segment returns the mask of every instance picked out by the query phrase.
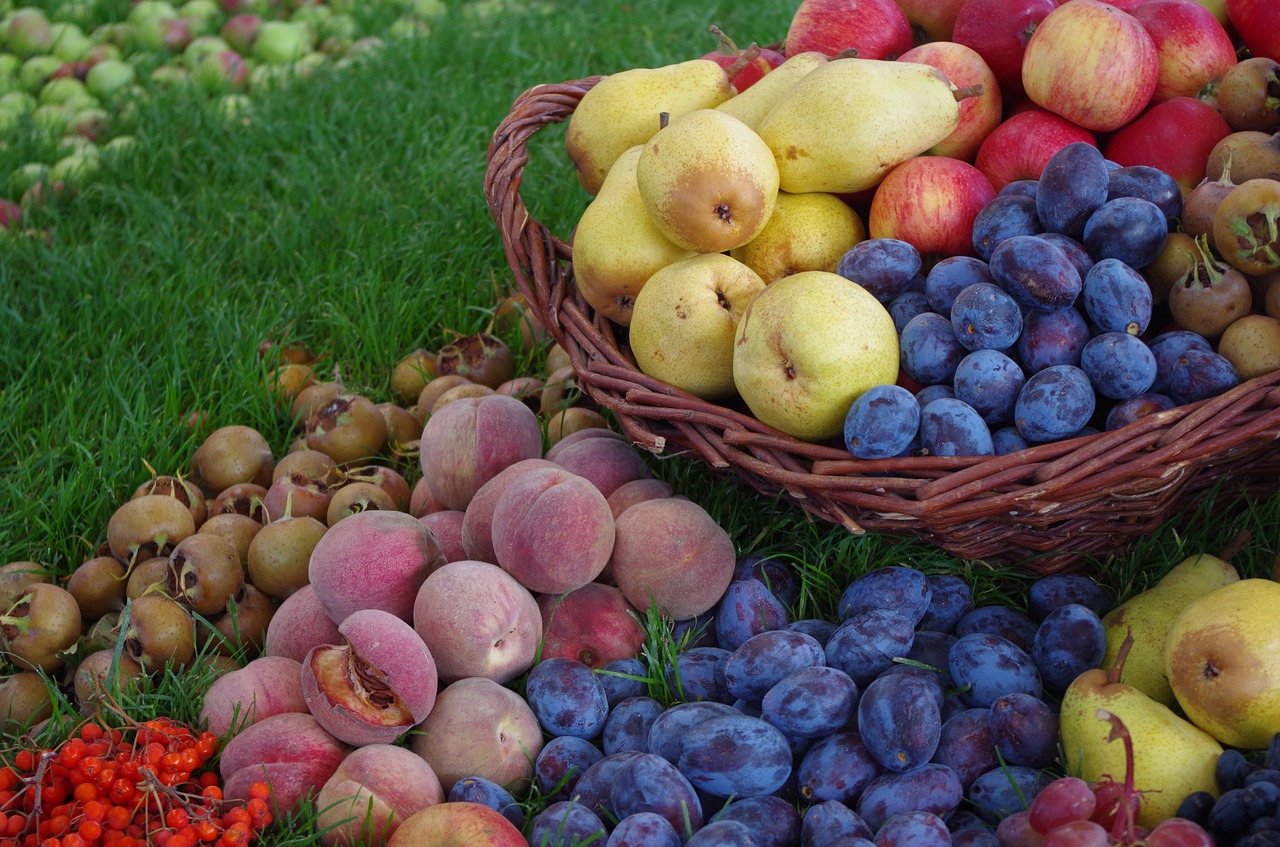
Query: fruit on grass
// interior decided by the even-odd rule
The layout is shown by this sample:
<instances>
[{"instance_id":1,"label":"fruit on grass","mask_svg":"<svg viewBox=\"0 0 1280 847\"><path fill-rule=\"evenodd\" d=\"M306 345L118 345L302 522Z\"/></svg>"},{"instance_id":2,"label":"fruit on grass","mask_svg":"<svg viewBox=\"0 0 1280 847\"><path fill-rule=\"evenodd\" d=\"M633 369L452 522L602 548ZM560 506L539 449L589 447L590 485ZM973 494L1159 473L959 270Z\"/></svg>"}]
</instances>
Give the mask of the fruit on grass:
<instances>
[{"instance_id":1,"label":"fruit on grass","mask_svg":"<svg viewBox=\"0 0 1280 847\"><path fill-rule=\"evenodd\" d=\"M926 150L953 133L959 122L959 99L976 92L957 90L938 69L924 64L861 59L833 59L801 78L785 100L772 109L759 127L759 135L772 151L777 162L780 189L794 193L812 191L839 193L858 191L876 186L892 167ZM864 120L865 115L875 115L875 121Z\"/></svg>"},{"instance_id":2,"label":"fruit on grass","mask_svg":"<svg viewBox=\"0 0 1280 847\"><path fill-rule=\"evenodd\" d=\"M372 511L398 511L391 495L382 487L370 482L357 481L344 484L337 488L330 499L324 514L324 523L331 527L343 519L358 513Z\"/></svg>"},{"instance_id":3,"label":"fruit on grass","mask_svg":"<svg viewBox=\"0 0 1280 847\"><path fill-rule=\"evenodd\" d=\"M713 61L729 70L735 71L732 81L734 89L739 93L748 90L774 69L785 61L786 57L776 50L769 48L739 48L731 38L715 25L710 25L709 32L717 39L718 49L699 57ZM739 60L745 57L748 62L744 67Z\"/></svg>"},{"instance_id":4,"label":"fruit on grass","mask_svg":"<svg viewBox=\"0 0 1280 847\"><path fill-rule=\"evenodd\" d=\"M1187 604L1169 630L1165 644L1165 670L1178 704L1190 720L1224 744L1245 749L1264 748L1280 728L1280 660L1277 660L1280 629L1271 610L1280 594L1280 583L1263 579L1244 579L1219 588Z\"/></svg>"},{"instance_id":5,"label":"fruit on grass","mask_svg":"<svg viewBox=\"0 0 1280 847\"><path fill-rule=\"evenodd\" d=\"M300 663L313 646L340 643L341 638L336 625L328 615L316 594L314 588L309 584L295 591L279 605L265 633L264 646L264 655L289 657Z\"/></svg>"},{"instance_id":6,"label":"fruit on grass","mask_svg":"<svg viewBox=\"0 0 1280 847\"><path fill-rule=\"evenodd\" d=\"M222 750L218 768L224 782L223 795L229 799L246 799L254 782L266 782L270 787L270 803L274 814L287 814L297 810L307 794L318 790L332 776L351 749L326 731L309 712L284 712L254 723L233 737Z\"/></svg>"},{"instance_id":7,"label":"fruit on grass","mask_svg":"<svg viewBox=\"0 0 1280 847\"><path fill-rule=\"evenodd\" d=\"M573 406L556 412L543 414L547 430L547 440L550 445L554 445L568 435L587 429L601 429L608 428L610 424L599 411L585 406Z\"/></svg>"},{"instance_id":8,"label":"fruit on grass","mask_svg":"<svg viewBox=\"0 0 1280 847\"><path fill-rule=\"evenodd\" d=\"M730 114L706 107L674 118L644 145L636 165L637 187L642 203L659 230L677 246L703 253L724 252L748 242L762 230L773 210L779 186L779 166L770 149L752 129Z\"/></svg>"},{"instance_id":9,"label":"fruit on grass","mask_svg":"<svg viewBox=\"0 0 1280 847\"><path fill-rule=\"evenodd\" d=\"M437 356L436 373L440 375L456 374L467 377L471 382L493 388L514 376L514 360L511 352L504 341L489 333L481 332L462 336L440 348Z\"/></svg>"},{"instance_id":10,"label":"fruit on grass","mask_svg":"<svg viewBox=\"0 0 1280 847\"><path fill-rule=\"evenodd\" d=\"M498 564L493 546L493 512L502 493L514 478L525 471L542 467L555 467L555 463L544 458L534 457L514 462L502 469L478 488L464 510L464 519L462 529L462 543L469 559Z\"/></svg>"},{"instance_id":11,"label":"fruit on grass","mask_svg":"<svg viewBox=\"0 0 1280 847\"><path fill-rule=\"evenodd\" d=\"M123 609L126 599L125 566L111 556L94 556L76 567L66 584L66 588L75 598L85 620L90 621L95 620L110 612Z\"/></svg>"},{"instance_id":12,"label":"fruit on grass","mask_svg":"<svg viewBox=\"0 0 1280 847\"><path fill-rule=\"evenodd\" d=\"M669 483L664 480L653 478L648 478L625 483L614 490L607 498L608 502L616 520L619 515L632 505L647 500L671 496L673 492ZM605 577L609 571L606 565L606 570L599 579L606 582Z\"/></svg>"},{"instance_id":13,"label":"fruit on grass","mask_svg":"<svg viewBox=\"0 0 1280 847\"><path fill-rule=\"evenodd\" d=\"M450 562L469 558L462 545L462 526L466 512L458 510L441 510L418 518L431 531L440 545L445 561Z\"/></svg>"},{"instance_id":14,"label":"fruit on grass","mask_svg":"<svg viewBox=\"0 0 1280 847\"><path fill-rule=\"evenodd\" d=\"M351 614L338 625L345 644L315 646L302 661L302 690L309 709L321 725L339 739L354 746L392 743L430 713L437 693L437 667L431 652L414 627L392 614L378 609L364 609Z\"/></svg>"},{"instance_id":15,"label":"fruit on grass","mask_svg":"<svg viewBox=\"0 0 1280 847\"><path fill-rule=\"evenodd\" d=\"M331 487L323 478L318 478L306 473L289 473L276 478L263 496L263 507L268 521L275 521L287 516L295 518L310 517L324 522L333 494Z\"/></svg>"},{"instance_id":16,"label":"fruit on grass","mask_svg":"<svg viewBox=\"0 0 1280 847\"><path fill-rule=\"evenodd\" d=\"M589 480L607 497L620 486L629 482L650 477L652 474L637 448L618 432L607 428L590 428L567 435L550 448L545 455L547 460Z\"/></svg>"},{"instance_id":17,"label":"fruit on grass","mask_svg":"<svg viewBox=\"0 0 1280 847\"><path fill-rule=\"evenodd\" d=\"M516 398L495 394L490 396L460 400L447 406L428 420L423 432L420 463L435 498L449 509L464 509L478 488L504 468L517 461L540 456L542 449L542 436L535 414Z\"/></svg>"},{"instance_id":18,"label":"fruit on grass","mask_svg":"<svg viewBox=\"0 0 1280 847\"><path fill-rule=\"evenodd\" d=\"M0 647L20 669L56 672L65 662L62 653L76 643L82 622L81 612L73 595L63 587L47 583L33 583L0 615Z\"/></svg>"},{"instance_id":19,"label":"fruit on grass","mask_svg":"<svg viewBox=\"0 0 1280 847\"><path fill-rule=\"evenodd\" d=\"M608 569L628 601L641 612L653 607L677 620L684 620L706 612L720 599L732 579L735 557L733 545L726 532L702 507L691 501L675 498L662 498L637 503L621 513L616 522L616 536Z\"/></svg>"},{"instance_id":20,"label":"fruit on grass","mask_svg":"<svg viewBox=\"0 0 1280 847\"><path fill-rule=\"evenodd\" d=\"M388 847L476 847L524 847L528 842L517 828L500 813L484 805L462 801L439 803L419 811L406 818L387 843Z\"/></svg>"},{"instance_id":21,"label":"fruit on grass","mask_svg":"<svg viewBox=\"0 0 1280 847\"><path fill-rule=\"evenodd\" d=\"M236 595L244 584L244 570L236 550L229 540L216 535L196 533L179 542L169 556L169 594L202 616L212 616L224 611L230 599Z\"/></svg>"},{"instance_id":22,"label":"fruit on grass","mask_svg":"<svg viewBox=\"0 0 1280 847\"><path fill-rule=\"evenodd\" d=\"M445 564L427 577L415 596L413 622L415 629L434 657L440 679L447 684L465 678L487 678L503 684L525 672L535 662L543 626L543 619L534 596L508 573L495 564L465 559Z\"/></svg>"},{"instance_id":23,"label":"fruit on grass","mask_svg":"<svg viewBox=\"0 0 1280 847\"><path fill-rule=\"evenodd\" d=\"M171 664L175 669L187 666L193 657L195 650L195 625L190 613L175 601L159 593L147 593L130 600L126 611L130 614L128 627L124 633L124 650L148 672L160 670Z\"/></svg>"},{"instance_id":24,"label":"fruit on grass","mask_svg":"<svg viewBox=\"0 0 1280 847\"><path fill-rule=\"evenodd\" d=\"M498 564L532 592L559 594L573 590L595 579L608 563L615 536L614 520L604 495L592 482L563 468L533 469L514 478L499 497L494 509L492 525L493 545Z\"/></svg>"},{"instance_id":25,"label":"fruit on grass","mask_svg":"<svg viewBox=\"0 0 1280 847\"><path fill-rule=\"evenodd\" d=\"M190 512L178 499L160 493L131 499L116 508L108 522L106 534L111 555L121 562L127 564L157 555L166 555L181 541L197 530Z\"/></svg>"},{"instance_id":26,"label":"fruit on grass","mask_svg":"<svg viewBox=\"0 0 1280 847\"><path fill-rule=\"evenodd\" d=\"M1110 131L1122 127L1138 115L1150 101L1158 81L1159 64L1155 44L1137 19L1113 6L1093 0L1086 0L1053 9L1040 23L1027 44L1022 67L1022 83L1031 101L1093 131Z\"/></svg>"},{"instance_id":27,"label":"fruit on grass","mask_svg":"<svg viewBox=\"0 0 1280 847\"><path fill-rule=\"evenodd\" d=\"M340 623L351 613L368 607L391 612L406 621L411 620L414 597L427 575L443 563L443 556L435 539L417 519L406 513L395 511L372 511L354 514L332 526L315 546L309 564L309 580L319 600L335 623Z\"/></svg>"},{"instance_id":28,"label":"fruit on grass","mask_svg":"<svg viewBox=\"0 0 1280 847\"><path fill-rule=\"evenodd\" d=\"M197 485L181 476L171 475L158 475L138 486L131 497L138 497L151 494L161 494L175 497L183 503L191 513L194 525L198 530L207 517L207 498Z\"/></svg>"},{"instance_id":29,"label":"fruit on grass","mask_svg":"<svg viewBox=\"0 0 1280 847\"><path fill-rule=\"evenodd\" d=\"M1280 180L1260 178L1242 181L1223 197L1215 212L1213 222L1213 243L1221 257L1227 262L1244 273L1258 275L1280 270Z\"/></svg>"},{"instance_id":30,"label":"fruit on grass","mask_svg":"<svg viewBox=\"0 0 1280 847\"><path fill-rule=\"evenodd\" d=\"M386 422L372 401L360 394L342 393L332 399L312 415L306 423L306 447L328 454L339 464L370 458L381 453L386 443Z\"/></svg>"},{"instance_id":31,"label":"fruit on grass","mask_svg":"<svg viewBox=\"0 0 1280 847\"><path fill-rule=\"evenodd\" d=\"M545 594L536 597L543 624L541 655L543 659L555 657L573 659L591 668L598 668L618 660L639 656L646 635L638 620L637 612L618 588L593 582L560 596Z\"/></svg>"},{"instance_id":32,"label":"fruit on grass","mask_svg":"<svg viewBox=\"0 0 1280 847\"><path fill-rule=\"evenodd\" d=\"M117 698L132 692L143 675L142 667L124 652L117 659L114 648L109 647L94 652L84 657L77 666L72 682L76 702L83 713L91 713L104 698L104 693ZM49 716L48 712L32 707L26 714L32 714L34 722ZM42 680L36 678L46 699L51 695ZM6 713L4 707L0 705L0 715ZM23 674L16 674L14 680Z\"/></svg>"},{"instance_id":33,"label":"fruit on grass","mask_svg":"<svg viewBox=\"0 0 1280 847\"><path fill-rule=\"evenodd\" d=\"M865 288L836 274L813 270L786 277L772 284L750 303L737 328L733 363L734 381L742 397L759 420L800 439L819 440L840 434L849 404L872 385L895 382L898 371L898 335L891 316ZM820 334L810 331L820 323L828 328Z\"/></svg>"},{"instance_id":34,"label":"fruit on grass","mask_svg":"<svg viewBox=\"0 0 1280 847\"><path fill-rule=\"evenodd\" d=\"M732 365L734 332L746 306L766 285L757 272L739 260L717 251L701 253L668 265L651 276L634 300L629 341L638 366L642 372L704 399L722 399L735 393Z\"/></svg>"},{"instance_id":35,"label":"fruit on grass","mask_svg":"<svg viewBox=\"0 0 1280 847\"><path fill-rule=\"evenodd\" d=\"M191 462L191 479L208 495L213 495L237 483L252 482L266 487L270 484L275 462L270 446L262 434L252 427L240 425L229 425L217 429L210 433L193 454Z\"/></svg>"},{"instance_id":36,"label":"fruit on grass","mask_svg":"<svg viewBox=\"0 0 1280 847\"><path fill-rule=\"evenodd\" d=\"M466 678L454 682L442 689L430 714L410 740L411 749L431 765L447 793L458 780L471 776L483 777L507 788L518 796L528 787L533 776L534 762L543 745L542 731L530 707L520 695L492 680L481 678Z\"/></svg>"},{"instance_id":37,"label":"fruit on grass","mask_svg":"<svg viewBox=\"0 0 1280 847\"><path fill-rule=\"evenodd\" d=\"M1060 716L1060 731L1066 761L1079 764L1080 777L1091 783L1126 771L1126 745L1112 743L1112 724L1099 716L1104 712L1119 717L1132 740L1132 781L1137 790L1145 791L1137 813L1138 824L1149 829L1174 814L1183 797L1200 790L1216 794L1215 767L1223 748L1213 737L1175 714L1171 709L1119 680L1129 649L1123 645L1110 667L1089 670L1081 674L1065 689Z\"/></svg>"},{"instance_id":38,"label":"fruit on grass","mask_svg":"<svg viewBox=\"0 0 1280 847\"><path fill-rule=\"evenodd\" d=\"M237 732L255 722L283 712L308 712L302 688L301 664L297 660L282 656L265 655L251 661L243 667L219 676L209 688L204 697L199 714L200 720L215 736L222 737L233 730Z\"/></svg>"},{"instance_id":39,"label":"fruit on grass","mask_svg":"<svg viewBox=\"0 0 1280 847\"><path fill-rule=\"evenodd\" d=\"M672 119L696 109L711 109L728 99L735 93L731 83L734 68L727 69L710 60L696 59L655 68L635 68L608 75L585 93L570 117L566 131L565 150L576 169L580 183L592 195L597 194L615 161L629 148L645 143L660 129L659 114L666 112Z\"/></svg>"},{"instance_id":40,"label":"fruit on grass","mask_svg":"<svg viewBox=\"0 0 1280 847\"><path fill-rule=\"evenodd\" d=\"M731 256L749 267L767 283L791 274L807 270L834 271L839 260L850 247L866 238L866 228L857 212L848 204L834 195L818 192L799 194L779 192L773 212L763 230L746 244L729 252Z\"/></svg>"},{"instance_id":41,"label":"fruit on grass","mask_svg":"<svg viewBox=\"0 0 1280 847\"><path fill-rule=\"evenodd\" d=\"M444 802L444 792L433 770L423 759L406 748L381 744L363 746L347 755L316 795L316 806L319 811L316 823L325 847L364 845L382 847L403 823L418 811Z\"/></svg>"}]
</instances>

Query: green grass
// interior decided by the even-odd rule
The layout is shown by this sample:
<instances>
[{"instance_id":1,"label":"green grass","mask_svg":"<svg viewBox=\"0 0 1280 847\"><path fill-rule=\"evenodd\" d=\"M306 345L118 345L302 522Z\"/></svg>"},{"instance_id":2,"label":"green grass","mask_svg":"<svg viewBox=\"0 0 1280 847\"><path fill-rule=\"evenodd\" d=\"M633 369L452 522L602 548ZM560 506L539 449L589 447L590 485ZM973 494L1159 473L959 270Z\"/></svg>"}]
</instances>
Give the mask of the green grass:
<instances>
[{"instance_id":1,"label":"green grass","mask_svg":"<svg viewBox=\"0 0 1280 847\"><path fill-rule=\"evenodd\" d=\"M281 454L294 434L263 388L262 341L306 343L354 390L377 400L390 399L390 369L402 355L487 326L496 296L511 280L481 189L488 138L517 95L531 85L683 60L713 48L706 26L714 22L740 42L781 40L793 2L520 2L469 4L453 1L426 39L394 42L364 62L341 71L328 67L286 89L255 94L246 121L228 121L207 101L186 90L158 91L120 126L140 139L135 156L111 163L97 183L32 219L55 235L51 248L38 239L10 238L0 247L0 561L32 560L65 577L103 540L111 512L152 473L185 473L193 450L213 427L234 423L257 427ZM788 558L804 577L796 617L829 616L845 583L874 566L897 562L965 577L982 603L1021 603L1029 575L1015 568L960 561L929 545L895 536L855 536L805 517L789 504L759 497L688 459L653 460L654 471L709 510L743 552L762 551ZM1147 586L1188 553L1221 549L1242 528L1255 538L1235 560L1248 575L1266 575L1276 554L1280 502L1273 498L1218 515L1210 501L1096 570L1121 597ZM562 126L537 137L522 194L535 217L566 235L587 200L561 150ZM210 675L163 675L126 700L132 711L194 719ZM22 136L0 150L0 180L23 162L52 155L48 142ZM313 844L313 819L305 815L267 836L267 845ZM670 655L659 621L650 621L652 655ZM118 14L124 2L99 2L95 14ZM195 430L184 422L197 409L208 416Z\"/></svg>"}]
</instances>

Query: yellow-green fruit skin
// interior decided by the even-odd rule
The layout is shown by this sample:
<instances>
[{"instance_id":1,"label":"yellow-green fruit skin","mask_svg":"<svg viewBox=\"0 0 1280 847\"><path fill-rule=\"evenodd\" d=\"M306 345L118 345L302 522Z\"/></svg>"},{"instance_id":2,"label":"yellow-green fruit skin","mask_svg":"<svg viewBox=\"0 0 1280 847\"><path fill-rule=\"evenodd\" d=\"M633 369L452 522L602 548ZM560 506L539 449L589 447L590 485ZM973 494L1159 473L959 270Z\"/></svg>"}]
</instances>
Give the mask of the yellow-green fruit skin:
<instances>
[{"instance_id":1,"label":"yellow-green fruit skin","mask_svg":"<svg viewBox=\"0 0 1280 847\"><path fill-rule=\"evenodd\" d=\"M1173 568L1153 587L1129 599L1106 614L1102 620L1106 632L1107 649L1101 667L1111 667L1127 632L1132 632L1133 643L1122 669L1120 681L1131 685L1164 705L1173 705L1174 697L1165 670L1164 648L1168 632L1177 617L1187 605L1216 589L1240 579L1238 572L1230 563L1208 553L1188 557Z\"/></svg>"},{"instance_id":2,"label":"yellow-green fruit skin","mask_svg":"<svg viewBox=\"0 0 1280 847\"><path fill-rule=\"evenodd\" d=\"M959 107L954 88L938 69L919 63L849 58L832 60L807 73L759 124L759 133L776 157L782 190L794 193L814 191L834 193L856 192L876 186L894 166L925 151L950 135L958 125Z\"/></svg>"},{"instance_id":3,"label":"yellow-green fruit skin","mask_svg":"<svg viewBox=\"0 0 1280 847\"><path fill-rule=\"evenodd\" d=\"M1093 783L1107 776L1123 783L1127 767L1122 740L1108 741L1113 725L1096 714L1100 708L1119 716L1132 738L1134 754L1134 784L1144 792L1138 815L1138 824L1148 829L1174 815L1184 797L1201 790L1218 797L1215 769L1223 748L1214 738L1133 687L1119 682L1107 683L1107 671L1098 668L1082 673L1065 691L1058 719L1067 772Z\"/></svg>"},{"instance_id":4,"label":"yellow-green fruit skin","mask_svg":"<svg viewBox=\"0 0 1280 847\"><path fill-rule=\"evenodd\" d=\"M1245 749L1265 749L1280 729L1280 583L1254 577L1215 590L1187 606L1170 629L1166 643L1166 669L1176 700L1190 720L1225 744Z\"/></svg>"}]
</instances>

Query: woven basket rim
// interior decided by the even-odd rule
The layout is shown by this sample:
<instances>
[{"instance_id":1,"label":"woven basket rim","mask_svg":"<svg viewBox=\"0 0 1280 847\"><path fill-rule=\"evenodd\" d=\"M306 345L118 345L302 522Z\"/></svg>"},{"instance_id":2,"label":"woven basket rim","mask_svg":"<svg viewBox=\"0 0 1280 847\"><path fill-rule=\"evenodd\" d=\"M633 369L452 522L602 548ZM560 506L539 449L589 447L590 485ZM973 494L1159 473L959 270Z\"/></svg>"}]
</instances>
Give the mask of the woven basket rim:
<instances>
[{"instance_id":1,"label":"woven basket rim","mask_svg":"<svg viewBox=\"0 0 1280 847\"><path fill-rule=\"evenodd\" d=\"M484 189L515 283L552 336L568 352L581 388L599 405L612 411L625 435L637 445L659 455L690 454L767 495L787 497L808 514L858 533L868 530L921 537L962 558L1019 563L1041 573L1078 569L1116 552L1192 504L1196 495L1215 489L1268 497L1280 484L1280 371L1254 378L1221 395L1144 417L1123 429L1038 445L1003 456L854 459L843 447L805 442L770 428L743 411L703 400L641 373L618 338L625 333L586 304L573 281L571 244L531 217L520 195L531 137L545 127L568 120L582 96L603 78L603 74L561 83L534 85L516 98L508 115L496 126L489 145Z\"/></svg>"}]
</instances>

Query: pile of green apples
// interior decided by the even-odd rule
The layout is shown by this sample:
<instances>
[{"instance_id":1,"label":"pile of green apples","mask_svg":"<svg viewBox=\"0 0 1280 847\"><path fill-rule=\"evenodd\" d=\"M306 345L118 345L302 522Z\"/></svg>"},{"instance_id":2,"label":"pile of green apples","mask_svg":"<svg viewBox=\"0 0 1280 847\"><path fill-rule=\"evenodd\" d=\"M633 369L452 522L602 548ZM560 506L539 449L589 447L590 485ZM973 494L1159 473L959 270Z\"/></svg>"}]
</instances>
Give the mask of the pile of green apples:
<instances>
[{"instance_id":1,"label":"pile of green apples","mask_svg":"<svg viewBox=\"0 0 1280 847\"><path fill-rule=\"evenodd\" d=\"M113 3L67 0L48 8L0 4L0 145L10 149L39 150L38 157L11 165L6 176L0 159L0 225L12 229L32 206L48 202L52 195L68 197L101 176L110 159L137 148L129 127L139 105L160 88L183 86L195 97L212 98L218 110L230 119L244 117L253 93L287 84L328 62L347 65L389 39L425 36L430 30L430 21L446 11L442 0L394 0L375 4L341 0L325 3L302 0L188 0L180 5L168 0L119 0ZM34 139L35 145L18 145L18 139Z\"/></svg>"}]
</instances>

